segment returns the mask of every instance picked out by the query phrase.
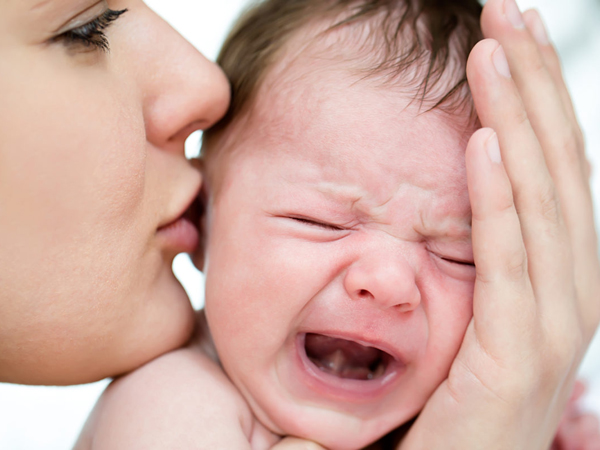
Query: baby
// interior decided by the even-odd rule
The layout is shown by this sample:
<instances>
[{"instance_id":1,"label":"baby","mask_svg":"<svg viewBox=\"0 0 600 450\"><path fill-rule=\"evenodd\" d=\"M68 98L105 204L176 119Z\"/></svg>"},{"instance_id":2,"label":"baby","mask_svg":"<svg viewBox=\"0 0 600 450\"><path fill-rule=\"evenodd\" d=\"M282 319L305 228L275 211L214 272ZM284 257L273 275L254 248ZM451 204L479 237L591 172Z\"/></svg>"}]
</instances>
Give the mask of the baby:
<instances>
[{"instance_id":1,"label":"baby","mask_svg":"<svg viewBox=\"0 0 600 450\"><path fill-rule=\"evenodd\" d=\"M77 446L82 449L265 449L275 447L282 436L296 436L335 449L363 449L416 416L447 375L471 318L475 272L470 234L470 208L465 169L465 147L477 124L464 74L467 55L481 36L479 25L480 6L475 0L459 2L386 2L329 0L268 0L247 11L227 41L219 59L233 85L233 103L225 119L204 135L203 158L205 216L200 224L205 239L195 261L206 275L206 307L199 317L197 337L187 348L166 355L112 384L90 418Z\"/></svg>"}]
</instances>

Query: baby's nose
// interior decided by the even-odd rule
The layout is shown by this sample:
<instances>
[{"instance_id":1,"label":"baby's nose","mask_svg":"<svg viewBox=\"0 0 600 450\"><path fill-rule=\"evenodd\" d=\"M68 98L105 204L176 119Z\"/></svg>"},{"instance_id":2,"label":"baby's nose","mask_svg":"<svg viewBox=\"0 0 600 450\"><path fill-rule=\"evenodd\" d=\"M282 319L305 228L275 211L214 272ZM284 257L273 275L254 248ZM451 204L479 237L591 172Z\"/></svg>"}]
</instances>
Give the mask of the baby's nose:
<instances>
[{"instance_id":1,"label":"baby's nose","mask_svg":"<svg viewBox=\"0 0 600 450\"><path fill-rule=\"evenodd\" d=\"M345 289L352 300L372 302L382 309L393 308L402 312L413 311L421 303L421 295L416 282L416 274L414 269L403 257L392 254L375 253L360 258L349 267L344 280Z\"/></svg>"}]
</instances>

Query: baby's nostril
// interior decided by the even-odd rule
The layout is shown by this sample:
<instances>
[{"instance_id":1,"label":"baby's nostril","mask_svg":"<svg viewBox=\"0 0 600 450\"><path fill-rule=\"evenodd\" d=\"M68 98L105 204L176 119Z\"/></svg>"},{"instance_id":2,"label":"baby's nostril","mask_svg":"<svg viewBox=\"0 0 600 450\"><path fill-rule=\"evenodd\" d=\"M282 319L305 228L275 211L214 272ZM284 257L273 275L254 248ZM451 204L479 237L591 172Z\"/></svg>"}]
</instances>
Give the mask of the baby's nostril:
<instances>
[{"instance_id":1,"label":"baby's nostril","mask_svg":"<svg viewBox=\"0 0 600 450\"><path fill-rule=\"evenodd\" d=\"M361 289L358 294L361 297L369 297L371 295L369 291L362 289Z\"/></svg>"}]
</instances>

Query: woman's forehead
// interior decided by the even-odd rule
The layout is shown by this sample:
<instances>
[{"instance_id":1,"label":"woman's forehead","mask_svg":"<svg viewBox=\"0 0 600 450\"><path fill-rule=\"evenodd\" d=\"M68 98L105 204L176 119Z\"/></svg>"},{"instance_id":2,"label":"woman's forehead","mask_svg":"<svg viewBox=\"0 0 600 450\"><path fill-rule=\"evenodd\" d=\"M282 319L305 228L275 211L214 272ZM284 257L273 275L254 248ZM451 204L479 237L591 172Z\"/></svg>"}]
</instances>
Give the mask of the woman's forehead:
<instances>
[{"instance_id":1,"label":"woman's forehead","mask_svg":"<svg viewBox=\"0 0 600 450\"><path fill-rule=\"evenodd\" d=\"M0 0L0 7L4 12L11 12L31 18L38 19L43 19L47 21L52 21L66 15L68 20L70 14L77 14L97 5L106 4L106 0Z\"/></svg>"},{"instance_id":2,"label":"woman's forehead","mask_svg":"<svg viewBox=\"0 0 600 450\"><path fill-rule=\"evenodd\" d=\"M25 7L32 11L42 10L50 8L57 8L79 6L90 6L97 3L101 3L103 0L7 0L7 1L21 4Z\"/></svg>"}]
</instances>

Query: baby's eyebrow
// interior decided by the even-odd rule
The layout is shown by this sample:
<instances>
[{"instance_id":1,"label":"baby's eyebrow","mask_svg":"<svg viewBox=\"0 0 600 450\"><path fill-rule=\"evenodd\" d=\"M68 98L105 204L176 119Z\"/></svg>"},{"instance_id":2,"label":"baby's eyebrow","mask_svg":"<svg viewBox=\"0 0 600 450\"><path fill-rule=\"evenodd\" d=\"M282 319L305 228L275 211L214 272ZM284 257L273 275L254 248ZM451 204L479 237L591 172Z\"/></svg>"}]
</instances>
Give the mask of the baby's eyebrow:
<instances>
[{"instance_id":1,"label":"baby's eyebrow","mask_svg":"<svg viewBox=\"0 0 600 450\"><path fill-rule=\"evenodd\" d=\"M452 241L464 241L470 243L471 241L471 221L470 219L446 217L446 219L441 223L432 224L432 223L427 224L422 220L422 228L417 232L426 237L448 239Z\"/></svg>"},{"instance_id":2,"label":"baby's eyebrow","mask_svg":"<svg viewBox=\"0 0 600 450\"><path fill-rule=\"evenodd\" d=\"M471 217L468 209L461 211L449 211L445 214L439 210L419 210L415 230L418 234L426 238L445 239L454 242L471 243ZM363 204L363 200L369 197L370 193L353 184L341 184L337 182L328 182L321 180L313 184L309 183L312 189L327 200L340 206L343 210L364 218L372 218L380 215L376 210L385 205L379 204L372 210L370 205Z\"/></svg>"},{"instance_id":3,"label":"baby's eyebrow","mask_svg":"<svg viewBox=\"0 0 600 450\"><path fill-rule=\"evenodd\" d=\"M326 198L351 210L354 210L356 205L364 196L360 189L354 186L344 186L337 183L329 182L321 182L316 185L316 191L318 192Z\"/></svg>"}]
</instances>

